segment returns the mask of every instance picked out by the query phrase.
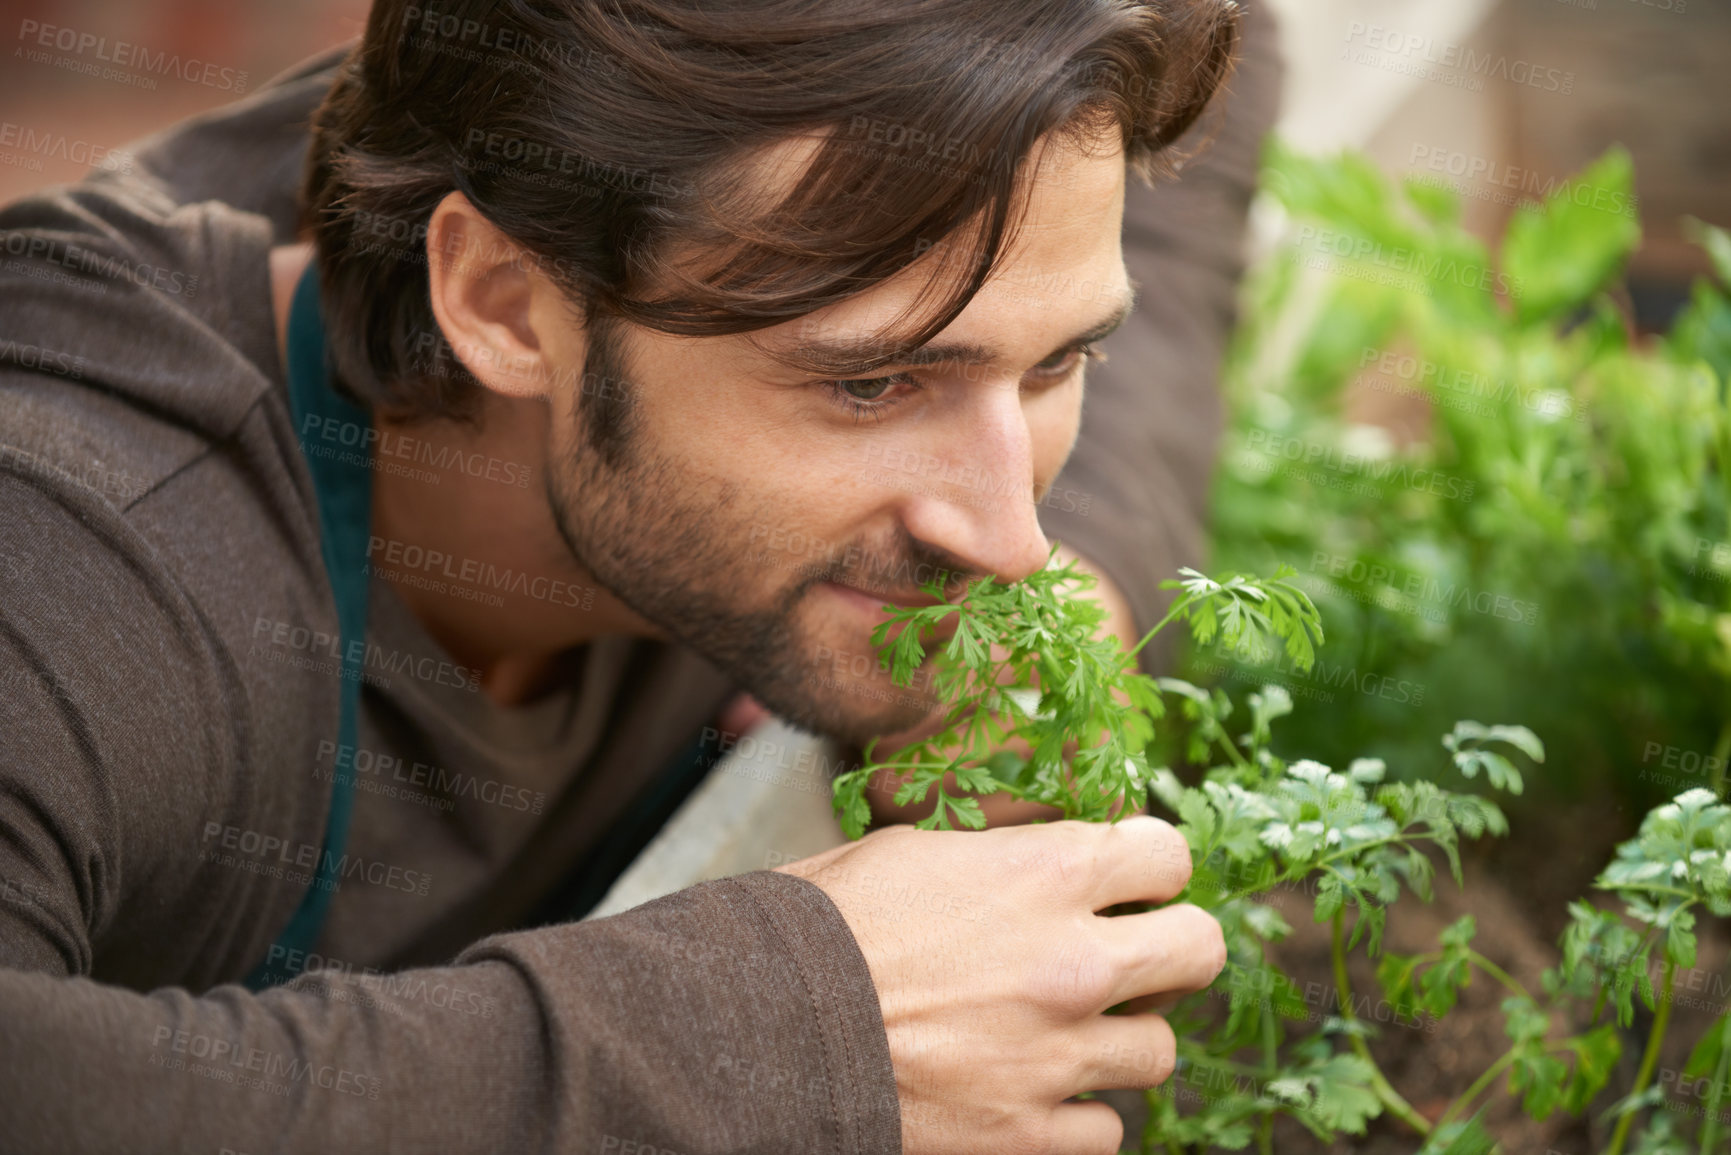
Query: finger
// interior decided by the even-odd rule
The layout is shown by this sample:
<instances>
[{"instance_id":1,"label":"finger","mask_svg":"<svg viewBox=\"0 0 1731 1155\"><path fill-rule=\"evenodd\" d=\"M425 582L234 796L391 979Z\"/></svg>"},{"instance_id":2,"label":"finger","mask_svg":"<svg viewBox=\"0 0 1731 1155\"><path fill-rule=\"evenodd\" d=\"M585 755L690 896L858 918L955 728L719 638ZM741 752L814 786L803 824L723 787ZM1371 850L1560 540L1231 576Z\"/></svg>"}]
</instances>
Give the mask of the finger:
<instances>
[{"instance_id":1,"label":"finger","mask_svg":"<svg viewBox=\"0 0 1731 1155\"><path fill-rule=\"evenodd\" d=\"M1095 841L1094 879L1089 898L1093 911L1120 903L1141 901L1167 902L1181 892L1190 879L1192 866L1189 848L1181 834L1167 822L1149 815L1136 815L1111 824L1084 824Z\"/></svg>"},{"instance_id":2,"label":"finger","mask_svg":"<svg viewBox=\"0 0 1731 1155\"><path fill-rule=\"evenodd\" d=\"M1096 1016L1078 1026L1081 1053L1072 1093L1108 1089L1147 1089L1163 1083L1174 1072L1176 1061L1176 1040L1173 1030L1163 1017L1155 1014Z\"/></svg>"},{"instance_id":3,"label":"finger","mask_svg":"<svg viewBox=\"0 0 1731 1155\"><path fill-rule=\"evenodd\" d=\"M1124 1136L1122 1119L1110 1105L1095 1100L1076 1103L1062 1103L1054 1110L1051 1117L1049 1142L1038 1149L1061 1155L1118 1155Z\"/></svg>"},{"instance_id":4,"label":"finger","mask_svg":"<svg viewBox=\"0 0 1731 1155\"><path fill-rule=\"evenodd\" d=\"M1114 980L1108 1006L1141 996L1166 996L1191 993L1207 987L1225 966L1226 952L1220 924L1204 910L1189 904L1179 904L1154 911L1099 919L1097 929L1108 948Z\"/></svg>"},{"instance_id":5,"label":"finger","mask_svg":"<svg viewBox=\"0 0 1731 1155\"><path fill-rule=\"evenodd\" d=\"M1132 998L1121 1004L1123 1014L1140 1014L1145 1013L1168 1014L1176 1007L1182 996L1175 994L1152 994Z\"/></svg>"}]
</instances>

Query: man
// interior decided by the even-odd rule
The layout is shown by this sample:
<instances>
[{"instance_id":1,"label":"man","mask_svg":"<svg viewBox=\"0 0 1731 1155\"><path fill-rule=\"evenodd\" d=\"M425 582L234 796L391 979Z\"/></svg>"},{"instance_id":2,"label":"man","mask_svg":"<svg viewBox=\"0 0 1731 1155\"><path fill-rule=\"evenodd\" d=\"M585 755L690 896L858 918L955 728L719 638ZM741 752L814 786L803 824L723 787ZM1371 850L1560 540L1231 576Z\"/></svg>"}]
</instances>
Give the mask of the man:
<instances>
[{"instance_id":1,"label":"man","mask_svg":"<svg viewBox=\"0 0 1731 1155\"><path fill-rule=\"evenodd\" d=\"M1204 380L1228 311L1251 154L1267 105L1253 101L1162 205L1190 216L1129 227L1156 317L1083 421L1083 362L1128 312L1133 287L1118 244L1126 190L1200 114L1227 69L1235 12L1218 0L732 5L412 5L380 0L359 48L144 146L137 176L105 175L0 211L0 558L0 1022L0 1145L21 1150L1113 1151L1122 1127L1086 1090L1155 1085L1172 1070L1173 1037L1157 1014L1103 1016L1106 1007L1200 989L1223 963L1218 927L1190 906L1104 920L1107 905L1172 899L1189 872L1182 840L1155 818L946 834L893 828L812 860L696 887L605 921L572 923L623 828L642 823L688 743L739 689L791 721L851 742L921 727L932 708L832 659L866 651L883 602L916 601L925 578L1022 577L1046 561L1048 530L1107 577L1120 633L1146 625L1205 467L1207 417L1149 412L1156 349ZM1158 277L1198 262L1183 292Z\"/></svg>"}]
</instances>

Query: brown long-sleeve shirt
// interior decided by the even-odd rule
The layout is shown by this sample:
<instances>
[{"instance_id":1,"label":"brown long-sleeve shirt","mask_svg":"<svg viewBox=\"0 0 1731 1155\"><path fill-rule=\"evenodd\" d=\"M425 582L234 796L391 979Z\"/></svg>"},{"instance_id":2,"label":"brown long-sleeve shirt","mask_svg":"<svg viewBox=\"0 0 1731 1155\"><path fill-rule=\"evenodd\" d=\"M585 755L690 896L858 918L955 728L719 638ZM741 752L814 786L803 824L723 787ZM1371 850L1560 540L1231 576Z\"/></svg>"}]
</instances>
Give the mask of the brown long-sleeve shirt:
<instances>
[{"instance_id":1,"label":"brown long-sleeve shirt","mask_svg":"<svg viewBox=\"0 0 1731 1155\"><path fill-rule=\"evenodd\" d=\"M238 104L144 142L133 173L109 173L0 209L0 1151L459 1151L896 1152L901 1130L885 1034L866 964L834 905L810 883L764 871L692 888L610 919L521 930L731 690L702 659L672 644L609 637L569 653L562 687L522 708L493 705L382 581L372 581L358 747L337 748L336 618L322 564L311 484L290 417L272 321L267 252L291 237L307 117L331 79L326 57ZM1175 188L1130 190L1125 249L1144 302L1090 382L1076 458L1045 509L1048 530L1103 566L1146 622L1160 599L1156 583L1195 551L1217 417L1212 378L1230 312L1256 143L1273 103L1266 39L1257 30L1223 137ZM353 827L314 960L315 973L260 995L239 986L301 900L322 840L334 772L357 778ZM399 445L378 467L414 468L415 447ZM473 483L515 483L501 462Z\"/></svg>"}]
</instances>

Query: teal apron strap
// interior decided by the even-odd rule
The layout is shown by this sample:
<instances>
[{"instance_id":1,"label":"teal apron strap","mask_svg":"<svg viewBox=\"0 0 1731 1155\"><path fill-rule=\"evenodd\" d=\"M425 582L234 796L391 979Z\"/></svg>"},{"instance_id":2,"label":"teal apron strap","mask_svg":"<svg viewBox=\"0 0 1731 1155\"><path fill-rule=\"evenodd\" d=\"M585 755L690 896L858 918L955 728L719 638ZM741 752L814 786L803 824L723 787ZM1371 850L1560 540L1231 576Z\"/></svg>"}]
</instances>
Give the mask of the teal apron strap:
<instances>
[{"instance_id":1,"label":"teal apron strap","mask_svg":"<svg viewBox=\"0 0 1731 1155\"><path fill-rule=\"evenodd\" d=\"M327 441L314 452L315 433L334 421L362 431L371 431L370 414L338 394L331 386L316 263L309 263L294 292L287 325L287 374L291 409L301 449L316 489L322 556L335 599L342 655L338 745L357 747L359 702L364 666L368 578L366 570L372 487L370 438L362 434L355 449L338 448L344 443ZM265 958L245 981L256 991L291 980L298 974L323 925L343 860L353 807L355 775L337 770L332 774L332 793L318 870L307 893Z\"/></svg>"}]
</instances>

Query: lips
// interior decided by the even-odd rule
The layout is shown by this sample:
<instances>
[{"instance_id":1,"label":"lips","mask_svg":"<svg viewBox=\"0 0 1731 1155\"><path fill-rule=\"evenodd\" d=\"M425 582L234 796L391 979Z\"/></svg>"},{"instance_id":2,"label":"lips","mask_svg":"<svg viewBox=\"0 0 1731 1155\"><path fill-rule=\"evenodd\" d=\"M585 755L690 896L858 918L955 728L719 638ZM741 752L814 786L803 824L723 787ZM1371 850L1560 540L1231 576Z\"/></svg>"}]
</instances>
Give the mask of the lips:
<instances>
[{"instance_id":1,"label":"lips","mask_svg":"<svg viewBox=\"0 0 1731 1155\"><path fill-rule=\"evenodd\" d=\"M864 590L857 587L837 582L827 582L836 592L863 608L869 608L885 618L889 613L881 608L886 604L907 608L944 604L940 600L923 593L915 595L892 595ZM946 640L953 635L958 623L958 615L951 614L944 617L930 632L937 640Z\"/></svg>"},{"instance_id":2,"label":"lips","mask_svg":"<svg viewBox=\"0 0 1731 1155\"><path fill-rule=\"evenodd\" d=\"M905 608L923 607L941 604L940 600L924 594L904 595L890 594L864 589L844 583L832 582L832 584L880 604L890 604Z\"/></svg>"}]
</instances>

